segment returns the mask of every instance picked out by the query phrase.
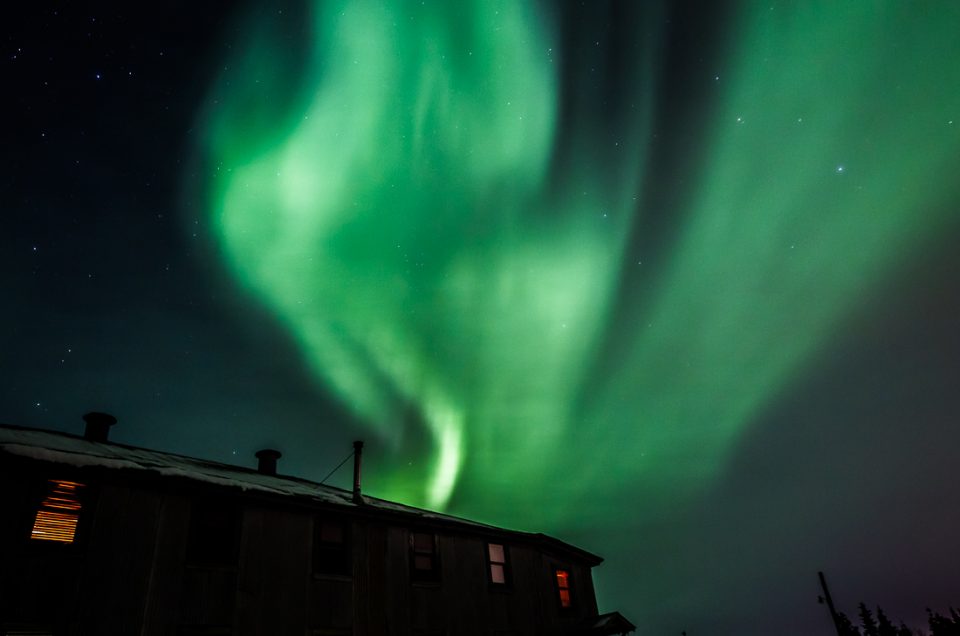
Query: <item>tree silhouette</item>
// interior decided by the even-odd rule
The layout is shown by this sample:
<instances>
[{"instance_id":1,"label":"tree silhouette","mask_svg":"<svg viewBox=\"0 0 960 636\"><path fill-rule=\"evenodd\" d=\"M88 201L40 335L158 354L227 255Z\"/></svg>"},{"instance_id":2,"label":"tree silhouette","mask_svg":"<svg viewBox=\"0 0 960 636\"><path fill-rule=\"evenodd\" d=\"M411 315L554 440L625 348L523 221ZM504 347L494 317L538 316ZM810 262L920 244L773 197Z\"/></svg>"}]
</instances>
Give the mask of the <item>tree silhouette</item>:
<instances>
[{"instance_id":1,"label":"tree silhouette","mask_svg":"<svg viewBox=\"0 0 960 636\"><path fill-rule=\"evenodd\" d=\"M859 615L862 628L862 632L863 636L879 636L879 632L878 625L871 612L862 601L859 605Z\"/></svg>"},{"instance_id":2,"label":"tree silhouette","mask_svg":"<svg viewBox=\"0 0 960 636\"><path fill-rule=\"evenodd\" d=\"M901 620L899 626L895 626L880 606L876 606L876 615L861 601L858 606L858 614L860 626L855 625L845 613L836 609L829 590L824 573L821 570L818 574L823 595L817 597L818 603L827 605L838 636L960 636L960 611L950 606L948 615L943 615L926 607L929 631L918 629L914 631Z\"/></svg>"},{"instance_id":3,"label":"tree silhouette","mask_svg":"<svg viewBox=\"0 0 960 636\"><path fill-rule=\"evenodd\" d=\"M944 615L927 608L928 624L928 630L919 629L915 631L902 622L895 627L881 607L876 607L876 616L862 601L858 606L859 626L855 625L847 615L840 611L836 613L838 636L960 636L960 611L950 606L948 615Z\"/></svg>"},{"instance_id":4,"label":"tree silhouette","mask_svg":"<svg viewBox=\"0 0 960 636\"><path fill-rule=\"evenodd\" d=\"M945 616L933 611L929 608L926 609L928 617L928 622L930 630L930 636L960 636L960 614L953 607L949 607L949 616Z\"/></svg>"},{"instance_id":5,"label":"tree silhouette","mask_svg":"<svg viewBox=\"0 0 960 636\"><path fill-rule=\"evenodd\" d=\"M837 612L837 627L839 636L860 636L861 632L843 612Z\"/></svg>"}]
</instances>

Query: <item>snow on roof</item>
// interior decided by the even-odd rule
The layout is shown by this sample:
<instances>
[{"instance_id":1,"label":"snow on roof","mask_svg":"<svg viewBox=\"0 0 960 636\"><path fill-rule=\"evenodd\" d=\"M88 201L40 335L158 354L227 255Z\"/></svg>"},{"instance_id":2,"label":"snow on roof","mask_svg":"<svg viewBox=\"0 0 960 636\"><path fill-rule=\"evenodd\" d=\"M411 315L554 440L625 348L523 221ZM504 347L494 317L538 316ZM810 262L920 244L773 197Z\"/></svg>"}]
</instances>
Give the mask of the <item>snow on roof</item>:
<instances>
[{"instance_id":1,"label":"snow on roof","mask_svg":"<svg viewBox=\"0 0 960 636\"><path fill-rule=\"evenodd\" d=\"M279 496L305 498L314 502L347 507L358 507L349 491L294 477L262 474L252 469L108 442L99 442L64 433L24 428L0 424L0 452L41 461L79 467L95 466L108 469L145 471L169 477L177 477L227 487ZM527 534L363 495L363 508L371 508L494 531L523 535Z\"/></svg>"},{"instance_id":2,"label":"snow on roof","mask_svg":"<svg viewBox=\"0 0 960 636\"><path fill-rule=\"evenodd\" d=\"M516 531L364 495L362 505L355 504L350 491L295 477L263 474L253 469L109 442L100 442L65 433L0 424L0 452L40 461L79 467L97 467L116 470L135 470L269 495L304 499L317 503L356 508L371 509L480 530L520 537L575 554L596 566L604 559L585 550L544 534Z\"/></svg>"},{"instance_id":3,"label":"snow on roof","mask_svg":"<svg viewBox=\"0 0 960 636\"><path fill-rule=\"evenodd\" d=\"M636 630L637 627L619 613L615 611L587 619L583 632L588 634L605 635L627 634Z\"/></svg>"}]
</instances>

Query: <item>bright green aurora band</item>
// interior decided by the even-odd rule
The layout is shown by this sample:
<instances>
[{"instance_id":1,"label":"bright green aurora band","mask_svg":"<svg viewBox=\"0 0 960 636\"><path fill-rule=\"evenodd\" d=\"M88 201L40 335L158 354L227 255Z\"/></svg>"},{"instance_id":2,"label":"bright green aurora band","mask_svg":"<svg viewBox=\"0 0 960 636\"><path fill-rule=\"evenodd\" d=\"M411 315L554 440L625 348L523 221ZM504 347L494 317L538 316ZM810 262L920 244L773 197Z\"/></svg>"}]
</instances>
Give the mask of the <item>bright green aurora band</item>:
<instances>
[{"instance_id":1,"label":"bright green aurora band","mask_svg":"<svg viewBox=\"0 0 960 636\"><path fill-rule=\"evenodd\" d=\"M657 20L637 25L638 46L621 82L621 100L630 106L615 140L595 132L606 115L575 78L562 78L556 16L539 3L485 0L420 2L319 2L293 33L257 16L249 21L246 49L224 69L206 111L204 153L210 164L210 215L229 269L291 330L318 379L395 451L370 484L378 495L520 526L563 525L591 510L604 511L628 493L646 505L704 491L757 413L814 360L838 325L953 217L941 202L960 151L960 40L954 30L960 5L948 3L922 13L898 2L747 3L736 14L725 58L717 61L716 97L696 153L704 169L683 179L689 190L654 283L631 289L628 268L651 266L630 249L629 235L645 231L643 202L658 79ZM564 80L574 105L561 125L560 108Z\"/></svg>"}]
</instances>

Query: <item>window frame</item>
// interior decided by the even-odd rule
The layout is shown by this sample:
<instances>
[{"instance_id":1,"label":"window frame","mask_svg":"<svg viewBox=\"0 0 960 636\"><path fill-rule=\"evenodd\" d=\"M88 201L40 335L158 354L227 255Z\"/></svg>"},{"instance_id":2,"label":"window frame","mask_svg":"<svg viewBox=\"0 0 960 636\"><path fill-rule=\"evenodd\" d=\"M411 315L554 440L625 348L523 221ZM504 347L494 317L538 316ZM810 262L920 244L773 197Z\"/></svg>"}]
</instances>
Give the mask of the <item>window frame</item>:
<instances>
[{"instance_id":1,"label":"window frame","mask_svg":"<svg viewBox=\"0 0 960 636\"><path fill-rule=\"evenodd\" d=\"M494 541L484 541L484 547L485 559L487 575L487 581L491 588L496 589L507 589L512 587L512 569L510 566L510 557L508 544ZM491 545L500 546L503 556L503 561L494 561L491 554ZM502 567L503 581L499 582L495 581L493 575L493 568L496 564Z\"/></svg>"},{"instance_id":2,"label":"window frame","mask_svg":"<svg viewBox=\"0 0 960 636\"><path fill-rule=\"evenodd\" d=\"M575 606L574 600L572 579L573 579L571 568L568 566L564 565L553 567L553 581L556 601L561 612L568 612L573 610ZM560 582L561 578L560 573L564 573L565 577L566 586L561 586ZM565 605L563 592L566 592L566 603Z\"/></svg>"},{"instance_id":3,"label":"window frame","mask_svg":"<svg viewBox=\"0 0 960 636\"><path fill-rule=\"evenodd\" d=\"M409 575L411 583L440 585L441 580L441 567L439 551L439 538L437 533L420 529L411 529L408 535L408 543ZM428 570L415 567L417 556L430 556L433 566ZM416 535L430 537L431 551L426 551L417 548Z\"/></svg>"},{"instance_id":4,"label":"window frame","mask_svg":"<svg viewBox=\"0 0 960 636\"><path fill-rule=\"evenodd\" d=\"M354 558L353 549L353 531L352 524L348 518L326 515L318 515L313 518L313 528L311 550L311 573L314 577L321 578L352 579ZM341 532L341 541L324 541L322 537L324 524L331 525L339 525ZM323 569L318 567L321 554L331 554L337 557L329 561L335 561L338 557L345 562L338 567Z\"/></svg>"},{"instance_id":5,"label":"window frame","mask_svg":"<svg viewBox=\"0 0 960 636\"><path fill-rule=\"evenodd\" d=\"M58 471L58 476L39 479L27 489L29 493L18 506L20 520L20 539L28 550L52 551L66 553L80 549L85 545L96 506L96 488L90 481L70 472L64 473ZM81 486L76 496L79 507L76 511L77 518L72 541L68 542L35 538L33 534L38 513L44 509L44 504L53 493L53 483L72 483Z\"/></svg>"},{"instance_id":6,"label":"window frame","mask_svg":"<svg viewBox=\"0 0 960 636\"><path fill-rule=\"evenodd\" d=\"M83 509L82 493L87 484L71 480L61 479L48 479L45 495L41 501L34 506L29 537L31 541L67 545L76 544L80 520Z\"/></svg>"}]
</instances>

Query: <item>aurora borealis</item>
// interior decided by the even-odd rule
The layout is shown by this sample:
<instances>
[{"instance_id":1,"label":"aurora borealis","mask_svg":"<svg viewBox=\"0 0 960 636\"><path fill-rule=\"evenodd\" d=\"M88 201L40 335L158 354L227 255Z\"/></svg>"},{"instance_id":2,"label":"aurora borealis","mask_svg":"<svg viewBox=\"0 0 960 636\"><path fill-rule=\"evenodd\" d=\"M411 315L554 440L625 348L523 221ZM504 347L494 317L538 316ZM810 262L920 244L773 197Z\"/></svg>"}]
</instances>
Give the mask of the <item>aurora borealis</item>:
<instances>
[{"instance_id":1,"label":"aurora borealis","mask_svg":"<svg viewBox=\"0 0 960 636\"><path fill-rule=\"evenodd\" d=\"M689 203L655 285L634 292L631 268L641 266L643 254L630 251L630 232L644 233L644 162L649 150L658 67L657 35L644 25L654 11L632 15L634 42L613 99L626 103L614 141L592 128L610 107L595 103L559 126L560 93L587 90L580 77L558 78L558 37L553 16L537 3L324 2L311 9L302 63L272 57L288 36L257 24L250 38L255 43L220 80L208 120L213 222L230 269L292 331L315 375L406 460L384 475L389 496L440 509L461 488L460 508L517 524L560 523L581 510L563 505L590 491L640 483L648 497L701 491L717 473L741 430L814 357L834 326L877 288L877 282L950 219L927 184L948 180L960 142L960 127L949 122L960 103L952 61L960 58L952 21L888 7L816 5L794 8L746 4L734 14L735 41L716 66L717 101L700 140L705 166L688 181ZM530 485L517 517L499 507L518 482ZM574 438L610 460L601 467L577 461ZM548 489L559 505L536 513L529 508ZM899 82L877 106L875 83ZM604 330L623 313L631 322L614 335ZM256 90L266 76L291 93ZM900 50L883 50L891 29L900 32ZM913 143L923 143L923 152L903 153ZM556 484L558 471L574 474Z\"/></svg>"},{"instance_id":2,"label":"aurora borealis","mask_svg":"<svg viewBox=\"0 0 960 636\"><path fill-rule=\"evenodd\" d=\"M952 544L960 525L955 453L960 415L960 262L955 247L960 236L960 7L952 2L604 2L320 0L275 6L176 3L153 10L23 7L4 39L8 77L2 258L7 305L0 421L74 431L83 411L116 413L120 441L244 465L265 444L283 449L280 471L319 481L347 454L352 438L368 441L365 489L379 496L567 539L608 559L595 573L601 611L619 609L650 634L828 634L829 621L816 601L816 570L825 569L845 610L862 599L914 624L925 608L960 604Z\"/></svg>"},{"instance_id":3,"label":"aurora borealis","mask_svg":"<svg viewBox=\"0 0 960 636\"><path fill-rule=\"evenodd\" d=\"M626 181L604 189L593 173L599 166L574 164L562 185L549 186L558 104L554 44L534 6L483 3L424 6L408 17L404 4L354 3L322 5L311 18L317 25L299 89L307 98L291 100L296 116L272 118L258 128L247 121L277 96L250 90L249 82L284 73L256 55L230 73L211 117L211 158L218 166L212 215L231 268L293 331L316 375L404 458L417 457L411 470L398 465L388 480L392 496L435 507L445 507L461 476L492 494L498 487L491 468L497 465L501 488L532 474L524 459L532 454L559 456L585 368L600 336L631 218L637 169L625 169ZM603 153L605 162L637 161L641 125L634 125L623 152L605 151L592 143L577 152Z\"/></svg>"}]
</instances>

